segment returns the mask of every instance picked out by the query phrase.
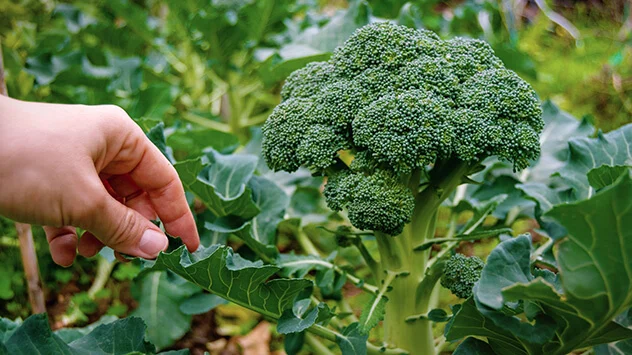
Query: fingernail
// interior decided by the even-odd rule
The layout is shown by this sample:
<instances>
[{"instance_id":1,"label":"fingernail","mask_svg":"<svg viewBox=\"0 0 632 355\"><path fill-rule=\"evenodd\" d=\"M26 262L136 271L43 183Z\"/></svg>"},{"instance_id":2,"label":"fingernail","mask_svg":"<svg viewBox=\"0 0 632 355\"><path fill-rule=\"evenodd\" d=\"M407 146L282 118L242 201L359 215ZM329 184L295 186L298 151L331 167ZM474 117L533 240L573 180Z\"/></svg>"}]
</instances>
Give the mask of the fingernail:
<instances>
[{"instance_id":1,"label":"fingernail","mask_svg":"<svg viewBox=\"0 0 632 355\"><path fill-rule=\"evenodd\" d=\"M147 229L143 234L140 241L139 247L142 252L151 256L154 257L158 255L160 251L164 250L167 246L168 241L166 237L163 233L151 229Z\"/></svg>"}]
</instances>

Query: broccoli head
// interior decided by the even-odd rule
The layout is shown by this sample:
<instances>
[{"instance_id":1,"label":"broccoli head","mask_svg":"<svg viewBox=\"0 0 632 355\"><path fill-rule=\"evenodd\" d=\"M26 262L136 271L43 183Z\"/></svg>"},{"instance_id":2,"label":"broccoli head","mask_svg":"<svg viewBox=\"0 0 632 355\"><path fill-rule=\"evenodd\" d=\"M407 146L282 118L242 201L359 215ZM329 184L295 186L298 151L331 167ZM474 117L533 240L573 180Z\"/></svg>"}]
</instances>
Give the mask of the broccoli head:
<instances>
[{"instance_id":1,"label":"broccoli head","mask_svg":"<svg viewBox=\"0 0 632 355\"><path fill-rule=\"evenodd\" d=\"M450 290L456 296L464 299L469 298L472 294L472 290L474 285L480 278L482 270L485 264L481 259L475 256L468 257L457 253L450 258L446 263L444 271L440 282L442 286Z\"/></svg>"},{"instance_id":2,"label":"broccoli head","mask_svg":"<svg viewBox=\"0 0 632 355\"><path fill-rule=\"evenodd\" d=\"M287 79L281 93L282 100L263 126L263 156L271 169L292 172L302 166L329 177L325 195L328 203L333 210L347 209L353 226L362 229L371 229L395 235L411 220L420 171L444 161L458 161L474 165L489 156L496 156L512 163L515 169L522 169L539 156L539 135L544 127L539 102L534 90L513 72L505 68L487 43L476 39L457 38L445 41L430 31L413 29L385 22L365 26L357 30L344 44L336 49L329 61L312 63L292 73ZM343 150L356 158L351 164L342 164L339 154Z\"/></svg>"}]
</instances>

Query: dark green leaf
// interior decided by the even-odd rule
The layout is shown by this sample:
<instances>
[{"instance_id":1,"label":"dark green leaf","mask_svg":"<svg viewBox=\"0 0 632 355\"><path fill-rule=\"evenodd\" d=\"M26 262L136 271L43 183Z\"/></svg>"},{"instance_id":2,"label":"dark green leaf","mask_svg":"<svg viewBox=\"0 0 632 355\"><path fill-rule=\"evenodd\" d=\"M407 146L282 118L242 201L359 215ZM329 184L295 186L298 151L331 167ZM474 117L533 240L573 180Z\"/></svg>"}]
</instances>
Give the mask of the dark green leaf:
<instances>
[{"instance_id":1,"label":"dark green leaf","mask_svg":"<svg viewBox=\"0 0 632 355\"><path fill-rule=\"evenodd\" d=\"M358 323L352 323L347 327L343 330L342 334L336 337L336 341L342 351L342 355L349 355L366 354L367 350L367 346L366 342L368 338L368 335L362 334L359 330Z\"/></svg>"},{"instance_id":2,"label":"dark green leaf","mask_svg":"<svg viewBox=\"0 0 632 355\"><path fill-rule=\"evenodd\" d=\"M298 333L290 333L285 335L284 340L284 349L287 355L295 355L299 353L303 347L305 339L305 332L300 332Z\"/></svg>"},{"instance_id":3,"label":"dark green leaf","mask_svg":"<svg viewBox=\"0 0 632 355\"><path fill-rule=\"evenodd\" d=\"M51 331L46 314L37 314L26 319L5 342L4 346L8 354L48 354L52 355L63 354L70 354L111 355L135 353L154 353L154 346L144 340L145 332L145 326L140 318L134 317L118 320L108 324L99 325L87 334L67 344L58 336Z\"/></svg>"},{"instance_id":4,"label":"dark green leaf","mask_svg":"<svg viewBox=\"0 0 632 355\"><path fill-rule=\"evenodd\" d=\"M147 338L160 349L170 346L183 336L191 327L191 316L179 310L181 303L200 289L178 277L171 276L166 272L149 272L137 281L135 287L140 288L138 306L131 314L142 318L147 326Z\"/></svg>"},{"instance_id":5,"label":"dark green leaf","mask_svg":"<svg viewBox=\"0 0 632 355\"><path fill-rule=\"evenodd\" d=\"M592 187L598 190L614 183L620 176L628 171L629 167L625 166L613 166L603 165L598 168L593 169L588 172L587 177L589 182Z\"/></svg>"},{"instance_id":6,"label":"dark green leaf","mask_svg":"<svg viewBox=\"0 0 632 355\"><path fill-rule=\"evenodd\" d=\"M207 293L199 293L187 299L180 304L180 311L184 314L191 315L202 314L207 312L211 310L220 305L226 304L229 302L224 299L216 295Z\"/></svg>"},{"instance_id":7,"label":"dark green leaf","mask_svg":"<svg viewBox=\"0 0 632 355\"><path fill-rule=\"evenodd\" d=\"M286 309L291 308L294 302L294 298L305 288L312 286L312 282L304 279L276 279L265 282L280 269L276 266L264 265L260 262L251 262L242 258L228 247L220 245L214 245L207 248L201 248L193 254L187 252L184 246L170 253L161 253L157 259L154 267L160 269L168 268L182 277L223 298L273 319L278 319Z\"/></svg>"},{"instance_id":8,"label":"dark green leaf","mask_svg":"<svg viewBox=\"0 0 632 355\"><path fill-rule=\"evenodd\" d=\"M277 326L277 331L281 334L299 333L304 331L311 326L318 322L322 321L331 317L331 312L329 308L325 303L321 303L310 310L306 310L312 301L310 299L307 299L296 302L293 308L285 310L281 317L279 318Z\"/></svg>"},{"instance_id":9,"label":"dark green leaf","mask_svg":"<svg viewBox=\"0 0 632 355\"><path fill-rule=\"evenodd\" d=\"M485 342L476 338L468 337L459 345L453 353L453 355L495 355L495 353L489 345Z\"/></svg>"}]
</instances>

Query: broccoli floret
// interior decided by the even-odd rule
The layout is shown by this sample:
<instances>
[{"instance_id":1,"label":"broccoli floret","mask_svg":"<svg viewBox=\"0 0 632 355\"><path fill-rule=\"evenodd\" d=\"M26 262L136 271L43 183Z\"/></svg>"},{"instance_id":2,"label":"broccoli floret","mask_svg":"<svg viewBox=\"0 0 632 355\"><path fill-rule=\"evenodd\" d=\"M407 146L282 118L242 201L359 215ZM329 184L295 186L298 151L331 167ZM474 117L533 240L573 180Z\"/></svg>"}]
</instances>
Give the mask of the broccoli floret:
<instances>
[{"instance_id":1,"label":"broccoli floret","mask_svg":"<svg viewBox=\"0 0 632 355\"><path fill-rule=\"evenodd\" d=\"M457 253L450 258L447 262L440 282L442 286L450 290L455 295L460 298L467 299L472 295L472 289L474 285L480 278L482 270L485 264L480 258L475 256L468 257Z\"/></svg>"},{"instance_id":2,"label":"broccoli floret","mask_svg":"<svg viewBox=\"0 0 632 355\"><path fill-rule=\"evenodd\" d=\"M272 169L292 172L302 166L329 177L326 198L330 207L335 210L347 208L353 225L360 229L373 229L390 235L399 231L412 219L408 201L416 199L420 179L430 167L442 167L440 172L430 171L428 188L434 188L443 199L456 185L452 183L441 183L442 179L462 180L446 170L446 166L474 166L491 155L513 163L515 170L524 168L539 155L539 135L543 128L542 112L534 90L513 72L505 69L488 44L480 40L459 38L444 41L430 31L413 29L384 22L369 25L357 30L343 45L337 48L329 61L309 64L288 76L281 93L283 100L263 126L263 156ZM337 157L342 149L357 159L347 166ZM344 185L354 192L337 192ZM358 190L369 183L376 185ZM400 201L395 196L409 196ZM354 183L339 183L343 180Z\"/></svg>"},{"instance_id":3,"label":"broccoli floret","mask_svg":"<svg viewBox=\"0 0 632 355\"><path fill-rule=\"evenodd\" d=\"M414 207L414 199L411 191L388 171L378 170L371 175L367 175L346 170L342 170L330 176L324 190L324 194L330 208L337 211L347 208L350 222L358 229L378 230L391 235L396 235L402 232L404 225L410 221Z\"/></svg>"}]
</instances>

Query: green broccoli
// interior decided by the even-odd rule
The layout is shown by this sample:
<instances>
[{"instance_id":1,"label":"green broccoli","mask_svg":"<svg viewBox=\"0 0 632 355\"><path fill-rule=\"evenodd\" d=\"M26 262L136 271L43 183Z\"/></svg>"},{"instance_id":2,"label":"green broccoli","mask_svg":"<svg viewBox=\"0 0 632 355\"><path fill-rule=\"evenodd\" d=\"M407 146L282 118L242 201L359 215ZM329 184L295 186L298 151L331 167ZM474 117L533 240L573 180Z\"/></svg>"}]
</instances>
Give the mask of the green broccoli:
<instances>
[{"instance_id":1,"label":"green broccoli","mask_svg":"<svg viewBox=\"0 0 632 355\"><path fill-rule=\"evenodd\" d=\"M450 258L446 263L444 271L440 282L442 286L450 290L455 295L460 298L467 299L472 295L472 289L474 285L480 278L482 270L485 264L480 258L475 256L467 257L461 254L457 253Z\"/></svg>"},{"instance_id":2,"label":"green broccoli","mask_svg":"<svg viewBox=\"0 0 632 355\"><path fill-rule=\"evenodd\" d=\"M263 127L263 156L271 169L292 172L303 166L329 178L325 192L327 203L334 210L348 209L351 223L359 229L370 229L391 235L399 235L407 224L415 220L415 208L427 197L419 191L421 180L430 180L425 189L444 200L485 157L496 156L512 163L515 169L522 169L539 156L539 135L543 128L539 101L531 87L513 72L505 68L487 43L476 39L457 38L445 41L430 31L411 29L386 22L368 25L358 30L341 46L337 48L329 61L312 63L292 73L287 79L281 93L282 103L277 106ZM356 158L351 164L342 164L339 154L343 150Z\"/></svg>"}]
</instances>

